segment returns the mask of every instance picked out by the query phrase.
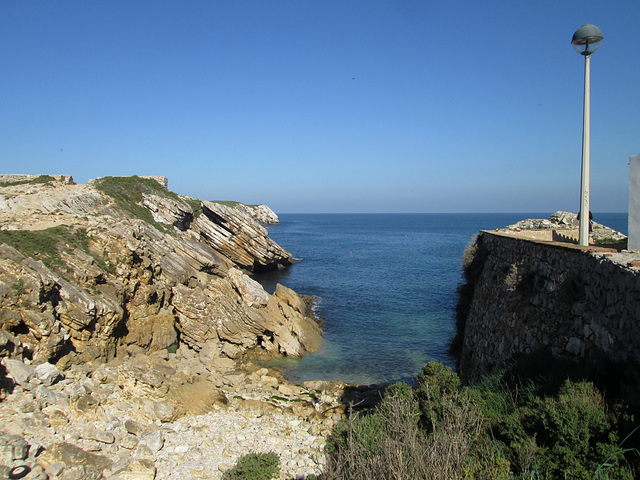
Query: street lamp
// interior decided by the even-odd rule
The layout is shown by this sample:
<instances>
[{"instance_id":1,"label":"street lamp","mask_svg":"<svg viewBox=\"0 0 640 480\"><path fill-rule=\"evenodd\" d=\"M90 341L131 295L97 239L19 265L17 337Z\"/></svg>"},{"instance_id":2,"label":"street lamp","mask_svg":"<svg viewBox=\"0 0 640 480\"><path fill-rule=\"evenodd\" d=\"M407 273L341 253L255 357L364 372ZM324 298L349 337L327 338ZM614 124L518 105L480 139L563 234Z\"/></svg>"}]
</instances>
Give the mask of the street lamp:
<instances>
[{"instance_id":1,"label":"street lamp","mask_svg":"<svg viewBox=\"0 0 640 480\"><path fill-rule=\"evenodd\" d=\"M602 42L603 38L601 30L594 25L588 24L579 28L574 34L571 42L575 50L585 56L585 77L584 96L583 129L582 162L581 185L580 219L579 226L579 244L583 246L589 246L589 224L590 220L589 199L589 192L590 130L590 56L598 49Z\"/></svg>"}]
</instances>

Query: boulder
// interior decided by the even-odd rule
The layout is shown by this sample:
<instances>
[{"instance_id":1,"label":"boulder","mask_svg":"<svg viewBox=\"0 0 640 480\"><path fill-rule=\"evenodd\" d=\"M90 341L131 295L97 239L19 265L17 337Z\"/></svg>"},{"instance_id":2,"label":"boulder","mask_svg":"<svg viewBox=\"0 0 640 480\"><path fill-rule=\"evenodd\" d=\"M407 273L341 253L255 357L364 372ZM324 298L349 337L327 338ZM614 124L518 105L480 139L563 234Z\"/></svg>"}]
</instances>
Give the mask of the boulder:
<instances>
[{"instance_id":1,"label":"boulder","mask_svg":"<svg viewBox=\"0 0 640 480\"><path fill-rule=\"evenodd\" d=\"M30 380L36 376L36 372L34 367L19 360L11 359L4 359L2 363L7 371L7 376L11 378L18 385L24 385L28 384Z\"/></svg>"},{"instance_id":2,"label":"boulder","mask_svg":"<svg viewBox=\"0 0 640 480\"><path fill-rule=\"evenodd\" d=\"M46 451L44 455L39 459L38 463L45 469L50 466L59 463L63 468L64 478L83 480L97 480L102 479L104 470L111 468L113 462L105 456L90 453L75 445L66 442L62 442L54 445Z\"/></svg>"},{"instance_id":3,"label":"boulder","mask_svg":"<svg viewBox=\"0 0 640 480\"><path fill-rule=\"evenodd\" d=\"M64 378L64 374L55 366L47 362L35 367L35 373L38 379L46 386L50 386L60 380Z\"/></svg>"}]
</instances>

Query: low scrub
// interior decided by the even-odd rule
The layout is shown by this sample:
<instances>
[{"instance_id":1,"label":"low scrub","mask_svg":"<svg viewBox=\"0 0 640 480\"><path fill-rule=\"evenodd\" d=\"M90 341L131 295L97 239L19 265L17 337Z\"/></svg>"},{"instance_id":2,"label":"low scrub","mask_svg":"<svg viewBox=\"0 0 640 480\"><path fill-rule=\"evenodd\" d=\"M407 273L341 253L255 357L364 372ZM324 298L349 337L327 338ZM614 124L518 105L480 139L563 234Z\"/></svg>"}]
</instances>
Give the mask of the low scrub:
<instances>
[{"instance_id":1,"label":"low scrub","mask_svg":"<svg viewBox=\"0 0 640 480\"><path fill-rule=\"evenodd\" d=\"M142 205L142 193L153 194L163 197L179 200L178 196L161 185L154 179L138 177L134 175L126 177L105 177L97 179L94 184L96 189L111 197L119 208L136 218L143 220L162 231L168 231L166 226L155 221L150 211Z\"/></svg>"},{"instance_id":2,"label":"low scrub","mask_svg":"<svg viewBox=\"0 0 640 480\"><path fill-rule=\"evenodd\" d=\"M349 479L497 479L634 479L640 471L640 459L634 427L635 418L623 404L608 405L603 394L589 381L572 379L569 374L559 382L560 374L548 380L538 375L517 375L518 370L511 368L485 378L481 384L471 387L461 386L458 376L448 367L432 362L424 367L414 387L401 383L389 387L377 407L371 412L353 414L335 428L327 443L327 466L322 478L326 480Z\"/></svg>"},{"instance_id":3,"label":"low scrub","mask_svg":"<svg viewBox=\"0 0 640 480\"><path fill-rule=\"evenodd\" d=\"M280 460L276 453L271 452L266 453L250 453L239 458L235 466L231 469L225 472L222 477L223 480L272 480L278 478L280 470Z\"/></svg>"},{"instance_id":4,"label":"low scrub","mask_svg":"<svg viewBox=\"0 0 640 480\"><path fill-rule=\"evenodd\" d=\"M32 178L21 180L10 181L4 182L0 182L0 186L12 186L26 184L50 184L56 180L53 176L47 175L39 175Z\"/></svg>"},{"instance_id":5,"label":"low scrub","mask_svg":"<svg viewBox=\"0 0 640 480\"><path fill-rule=\"evenodd\" d=\"M82 228L74 228L66 226L58 226L40 230L0 230L0 242L8 244L25 255L41 261L48 267L59 272L66 266L60 257L60 250L72 251L76 247L88 252L88 242L86 230Z\"/></svg>"}]
</instances>

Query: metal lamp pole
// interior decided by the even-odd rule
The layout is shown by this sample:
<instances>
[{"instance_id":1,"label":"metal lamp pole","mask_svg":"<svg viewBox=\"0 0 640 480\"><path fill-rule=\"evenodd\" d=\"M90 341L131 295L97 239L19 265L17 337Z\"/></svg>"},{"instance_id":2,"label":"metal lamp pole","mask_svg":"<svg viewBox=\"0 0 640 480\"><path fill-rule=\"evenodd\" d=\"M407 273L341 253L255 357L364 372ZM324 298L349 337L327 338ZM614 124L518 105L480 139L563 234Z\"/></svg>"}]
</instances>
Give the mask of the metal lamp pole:
<instances>
[{"instance_id":1,"label":"metal lamp pole","mask_svg":"<svg viewBox=\"0 0 640 480\"><path fill-rule=\"evenodd\" d=\"M590 172L590 57L599 47L603 39L602 33L598 27L589 24L581 26L574 34L572 40L573 47L580 53L585 56L584 102L583 115L583 131L582 154L581 181L580 218L579 225L579 245L584 246L589 246L589 231L590 219L589 196Z\"/></svg>"}]
</instances>

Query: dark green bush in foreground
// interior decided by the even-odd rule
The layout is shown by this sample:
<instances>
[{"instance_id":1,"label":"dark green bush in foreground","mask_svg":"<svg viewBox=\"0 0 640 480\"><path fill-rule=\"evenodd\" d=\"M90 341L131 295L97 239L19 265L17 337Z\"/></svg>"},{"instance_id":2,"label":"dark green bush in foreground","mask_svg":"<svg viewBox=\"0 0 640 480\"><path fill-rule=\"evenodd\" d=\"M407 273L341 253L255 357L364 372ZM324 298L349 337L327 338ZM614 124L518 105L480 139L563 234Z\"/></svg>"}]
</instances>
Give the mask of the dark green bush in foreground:
<instances>
[{"instance_id":1,"label":"dark green bush in foreground","mask_svg":"<svg viewBox=\"0 0 640 480\"><path fill-rule=\"evenodd\" d=\"M230 470L223 474L223 480L270 480L278 478L280 467L280 461L278 456L272 452L267 453L250 453L239 458L235 466Z\"/></svg>"},{"instance_id":2,"label":"dark green bush in foreground","mask_svg":"<svg viewBox=\"0 0 640 480\"><path fill-rule=\"evenodd\" d=\"M511 368L485 378L481 384L471 387L461 386L457 375L449 367L433 362L424 367L414 388L402 383L391 385L374 411L367 414L354 414L335 428L327 444L328 463L323 479L492 479L634 479L640 472L640 456L636 450L635 419L624 405L608 405L603 395L592 382L578 379L557 366L550 377Z\"/></svg>"}]
</instances>

